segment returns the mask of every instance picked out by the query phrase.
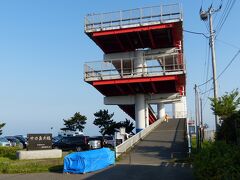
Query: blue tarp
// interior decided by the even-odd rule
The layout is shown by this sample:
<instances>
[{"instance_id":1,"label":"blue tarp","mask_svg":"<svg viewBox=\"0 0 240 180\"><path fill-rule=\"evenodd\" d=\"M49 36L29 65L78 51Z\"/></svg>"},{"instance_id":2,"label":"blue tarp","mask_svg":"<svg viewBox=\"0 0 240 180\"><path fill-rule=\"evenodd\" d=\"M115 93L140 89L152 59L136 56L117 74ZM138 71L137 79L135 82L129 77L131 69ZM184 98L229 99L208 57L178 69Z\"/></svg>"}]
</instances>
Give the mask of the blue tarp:
<instances>
[{"instance_id":1,"label":"blue tarp","mask_svg":"<svg viewBox=\"0 0 240 180\"><path fill-rule=\"evenodd\" d=\"M74 173L78 173L76 174L90 172L102 169L114 164L115 162L115 153L108 148L102 148L100 149L87 151L81 152L72 153L64 157L64 168L63 172Z\"/></svg>"}]
</instances>

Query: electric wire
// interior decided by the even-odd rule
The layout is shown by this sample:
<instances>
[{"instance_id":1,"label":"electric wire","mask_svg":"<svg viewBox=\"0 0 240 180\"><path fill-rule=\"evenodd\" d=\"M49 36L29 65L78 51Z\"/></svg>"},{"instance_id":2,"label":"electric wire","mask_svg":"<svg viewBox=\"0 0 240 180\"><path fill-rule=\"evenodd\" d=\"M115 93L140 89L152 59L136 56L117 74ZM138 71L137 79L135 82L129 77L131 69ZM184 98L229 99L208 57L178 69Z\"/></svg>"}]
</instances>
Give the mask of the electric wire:
<instances>
[{"instance_id":1,"label":"electric wire","mask_svg":"<svg viewBox=\"0 0 240 180\"><path fill-rule=\"evenodd\" d=\"M211 78L209 79L203 83L197 86L200 87L206 84L212 80L214 78Z\"/></svg>"},{"instance_id":2,"label":"electric wire","mask_svg":"<svg viewBox=\"0 0 240 180\"><path fill-rule=\"evenodd\" d=\"M210 68L209 70L210 58L210 46L208 49L207 62L207 67L206 80L205 78L206 82L209 77L209 72ZM208 84L210 83L206 83L205 86L204 91L206 92L208 88ZM203 98L203 102L204 100L205 102L206 94L204 94Z\"/></svg>"},{"instance_id":3,"label":"electric wire","mask_svg":"<svg viewBox=\"0 0 240 180\"><path fill-rule=\"evenodd\" d=\"M218 80L226 71L234 61L234 59L235 61L237 57L240 53L240 49L239 49L236 54L235 54L231 60L227 65L221 72L217 77L216 80ZM207 97L210 97L209 96L211 91L215 89L212 87L210 89L206 90L205 91L200 93L202 95L206 95L208 93ZM208 98L207 98L205 102L204 101L203 110L204 108L205 107L208 100ZM212 77L211 79L213 79Z\"/></svg>"},{"instance_id":4,"label":"electric wire","mask_svg":"<svg viewBox=\"0 0 240 180\"><path fill-rule=\"evenodd\" d=\"M227 16L230 9L231 8L232 0L228 0L222 15L217 26L217 29L219 29L222 24L223 24L224 20Z\"/></svg>"},{"instance_id":5,"label":"electric wire","mask_svg":"<svg viewBox=\"0 0 240 180\"><path fill-rule=\"evenodd\" d=\"M214 88L212 86L211 88L205 91L200 93L201 95L205 95L206 93L211 92Z\"/></svg>"},{"instance_id":6,"label":"electric wire","mask_svg":"<svg viewBox=\"0 0 240 180\"><path fill-rule=\"evenodd\" d=\"M214 16L213 23L215 23L218 18L217 18L219 13L215 13ZM219 10L222 9L223 0L221 0L221 2L219 4Z\"/></svg>"},{"instance_id":7,"label":"electric wire","mask_svg":"<svg viewBox=\"0 0 240 180\"><path fill-rule=\"evenodd\" d=\"M226 20L228 17L236 1L237 0L234 0L231 5L229 10L223 21L218 30L218 34L219 34L223 26L226 21Z\"/></svg>"},{"instance_id":8,"label":"electric wire","mask_svg":"<svg viewBox=\"0 0 240 180\"><path fill-rule=\"evenodd\" d=\"M220 78L230 66L233 62L235 60L236 60L237 57L240 53L240 48L231 60L227 65L217 77L216 80Z\"/></svg>"},{"instance_id":9,"label":"electric wire","mask_svg":"<svg viewBox=\"0 0 240 180\"><path fill-rule=\"evenodd\" d=\"M216 80L220 78L230 66L236 58L240 53L240 48L231 60L227 65L221 72L217 77ZM211 78L209 79L205 82L197 86L200 87L206 84L212 80L214 78Z\"/></svg>"},{"instance_id":10,"label":"electric wire","mask_svg":"<svg viewBox=\"0 0 240 180\"><path fill-rule=\"evenodd\" d=\"M227 45L234 48L239 50L240 48L240 47L236 46L237 45L232 44L220 39L216 38L215 40Z\"/></svg>"},{"instance_id":11,"label":"electric wire","mask_svg":"<svg viewBox=\"0 0 240 180\"><path fill-rule=\"evenodd\" d=\"M220 22L216 29L217 31L216 37L217 36L218 36L223 26L226 21L226 20L228 17L233 7L236 2L236 0L231 0L233 1L229 0L227 5L225 9L226 9L226 10L222 17L223 17Z\"/></svg>"},{"instance_id":12,"label":"electric wire","mask_svg":"<svg viewBox=\"0 0 240 180\"><path fill-rule=\"evenodd\" d=\"M213 89L212 87L212 89L208 91L208 93L207 97L208 97L204 103L203 107L203 111L209 99L210 93Z\"/></svg>"},{"instance_id":13,"label":"electric wire","mask_svg":"<svg viewBox=\"0 0 240 180\"><path fill-rule=\"evenodd\" d=\"M182 30L185 32L193 34L205 36L203 37L208 38L210 37L205 34L201 32L190 31L188 30Z\"/></svg>"},{"instance_id":14,"label":"electric wire","mask_svg":"<svg viewBox=\"0 0 240 180\"><path fill-rule=\"evenodd\" d=\"M223 10L222 15L219 20L217 25L216 28L217 30L219 28L221 23L222 23L225 16L230 5L231 0L228 0L226 4L224 9Z\"/></svg>"},{"instance_id":15,"label":"electric wire","mask_svg":"<svg viewBox=\"0 0 240 180\"><path fill-rule=\"evenodd\" d=\"M206 38L205 51L205 55L204 60L205 58L204 65L203 78L203 80L205 80L204 77L205 79L205 74L207 74L207 69L206 71L207 67L207 60L208 46L208 42Z\"/></svg>"}]
</instances>

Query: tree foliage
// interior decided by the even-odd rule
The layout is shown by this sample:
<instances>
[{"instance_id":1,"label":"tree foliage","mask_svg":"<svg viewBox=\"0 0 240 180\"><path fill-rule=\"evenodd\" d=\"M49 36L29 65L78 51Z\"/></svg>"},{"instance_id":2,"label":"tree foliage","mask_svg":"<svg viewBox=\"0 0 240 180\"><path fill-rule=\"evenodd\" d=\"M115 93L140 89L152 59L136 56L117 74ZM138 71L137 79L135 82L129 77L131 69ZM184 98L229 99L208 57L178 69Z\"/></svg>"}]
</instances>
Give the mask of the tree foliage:
<instances>
[{"instance_id":1,"label":"tree foliage","mask_svg":"<svg viewBox=\"0 0 240 180\"><path fill-rule=\"evenodd\" d=\"M238 127L240 123L240 112L238 108L240 103L240 99L238 90L233 90L233 91L222 96L217 99L214 98L210 98L211 102L211 108L213 111L215 115L219 116L219 117L221 121L221 125L218 129L218 131L216 135L216 139L219 140L224 140L228 143L237 143L239 138L239 129Z\"/></svg>"},{"instance_id":2,"label":"tree foliage","mask_svg":"<svg viewBox=\"0 0 240 180\"><path fill-rule=\"evenodd\" d=\"M110 114L109 115L108 110L104 110L106 109L102 110L97 111L99 112L94 113L95 119L93 123L95 125L99 127L100 129L100 131L99 131L102 135L106 135L106 134L110 135L112 134L111 129L113 128L114 124L115 124L113 119L112 119L114 115L114 113Z\"/></svg>"},{"instance_id":3,"label":"tree foliage","mask_svg":"<svg viewBox=\"0 0 240 180\"><path fill-rule=\"evenodd\" d=\"M2 129L5 125L7 123L0 123L0 135L2 135Z\"/></svg>"},{"instance_id":4,"label":"tree foliage","mask_svg":"<svg viewBox=\"0 0 240 180\"><path fill-rule=\"evenodd\" d=\"M134 126L133 122L129 121L131 120L125 119L125 121L123 121L119 122L119 126L118 124L119 128L121 127L125 127L125 129L126 133L131 134L133 134L133 132L132 132L134 128Z\"/></svg>"},{"instance_id":5,"label":"tree foliage","mask_svg":"<svg viewBox=\"0 0 240 180\"><path fill-rule=\"evenodd\" d=\"M87 120L86 116L80 114L80 112L76 112L73 117L72 117L68 119L67 120L63 119L65 127L60 129L62 130L66 130L77 131L75 130L83 131L84 127L85 123L86 125L86 120Z\"/></svg>"},{"instance_id":6,"label":"tree foliage","mask_svg":"<svg viewBox=\"0 0 240 180\"><path fill-rule=\"evenodd\" d=\"M210 98L211 102L211 109L213 110L214 114L218 116L223 120L229 117L236 112L238 107L240 103L239 91L236 89L229 93L227 93L224 95L216 99L214 98Z\"/></svg>"},{"instance_id":7,"label":"tree foliage","mask_svg":"<svg viewBox=\"0 0 240 180\"><path fill-rule=\"evenodd\" d=\"M113 119L114 113L110 114L109 115L108 110L99 110L98 112L94 113L95 119L93 123L100 128L100 130L99 132L103 135L114 135L115 131L121 127L125 127L126 129L126 133L133 133L134 125L130 120L126 119L125 121L115 122Z\"/></svg>"},{"instance_id":8,"label":"tree foliage","mask_svg":"<svg viewBox=\"0 0 240 180\"><path fill-rule=\"evenodd\" d=\"M110 135L114 135L114 134L116 130L116 129L120 129L121 127L125 127L125 132L129 134L135 134L132 132L134 128L134 126L132 122L129 121L131 120L126 119L125 121L115 122L114 122L109 126L108 126L106 130L106 134Z\"/></svg>"}]
</instances>

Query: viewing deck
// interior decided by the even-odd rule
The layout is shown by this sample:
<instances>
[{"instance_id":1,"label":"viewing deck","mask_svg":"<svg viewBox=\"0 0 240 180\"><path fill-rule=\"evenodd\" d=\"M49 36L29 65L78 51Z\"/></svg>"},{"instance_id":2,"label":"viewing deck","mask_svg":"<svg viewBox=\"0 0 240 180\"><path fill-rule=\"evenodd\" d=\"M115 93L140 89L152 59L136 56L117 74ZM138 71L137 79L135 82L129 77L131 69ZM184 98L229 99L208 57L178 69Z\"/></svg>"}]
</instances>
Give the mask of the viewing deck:
<instances>
[{"instance_id":1,"label":"viewing deck","mask_svg":"<svg viewBox=\"0 0 240 180\"><path fill-rule=\"evenodd\" d=\"M171 53L169 54L145 56L143 57L144 65L143 67L134 67L135 58L117 59L110 59L103 61L89 62L85 63L85 73L84 77L87 82L103 80L126 79L130 78L149 77L163 76L170 75L174 75L185 74L185 65L183 61L183 55L179 53Z\"/></svg>"},{"instance_id":2,"label":"viewing deck","mask_svg":"<svg viewBox=\"0 0 240 180\"><path fill-rule=\"evenodd\" d=\"M177 22L182 21L182 12L181 8L179 4L171 4L169 5L164 5L148 7L126 10L119 11L106 13L92 14L88 14L85 18L85 31L86 33L93 32L111 30L126 28L130 28L142 26L156 25L159 24Z\"/></svg>"},{"instance_id":3,"label":"viewing deck","mask_svg":"<svg viewBox=\"0 0 240 180\"><path fill-rule=\"evenodd\" d=\"M133 64L135 63L135 58L111 59L105 59L105 61L89 62L85 64L85 72L84 77L85 81L92 85L105 96L114 96L130 94L143 93L174 93L178 92L183 95L185 90L186 73L185 62L184 64L183 54L175 52L165 54L153 54L149 55L145 54L143 57L143 67L137 67Z\"/></svg>"},{"instance_id":4,"label":"viewing deck","mask_svg":"<svg viewBox=\"0 0 240 180\"><path fill-rule=\"evenodd\" d=\"M179 4L172 4L170 5L165 5L141 8L107 13L95 14L90 14L85 17L85 33L102 49L104 53L109 53L122 52L133 51L139 48L149 48L154 49L174 47L178 47L182 45L182 12Z\"/></svg>"}]
</instances>

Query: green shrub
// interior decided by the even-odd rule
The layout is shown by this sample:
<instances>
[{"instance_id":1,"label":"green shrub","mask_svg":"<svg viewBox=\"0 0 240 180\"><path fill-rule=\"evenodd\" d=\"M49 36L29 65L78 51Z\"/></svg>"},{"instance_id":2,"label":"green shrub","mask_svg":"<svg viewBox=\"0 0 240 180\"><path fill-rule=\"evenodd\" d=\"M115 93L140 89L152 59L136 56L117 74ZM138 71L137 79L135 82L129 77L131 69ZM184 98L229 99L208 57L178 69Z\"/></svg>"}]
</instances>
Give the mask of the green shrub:
<instances>
[{"instance_id":1,"label":"green shrub","mask_svg":"<svg viewBox=\"0 0 240 180\"><path fill-rule=\"evenodd\" d=\"M194 155L194 172L198 180L199 179L232 179L240 179L240 148L234 145L230 145L223 142L214 142L212 143L205 144L204 148L198 153Z\"/></svg>"},{"instance_id":2,"label":"green shrub","mask_svg":"<svg viewBox=\"0 0 240 180\"><path fill-rule=\"evenodd\" d=\"M21 149L18 147L0 147L0 157L5 157L11 159L16 159L16 152Z\"/></svg>"}]
</instances>

